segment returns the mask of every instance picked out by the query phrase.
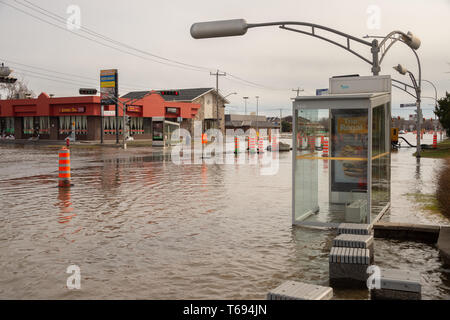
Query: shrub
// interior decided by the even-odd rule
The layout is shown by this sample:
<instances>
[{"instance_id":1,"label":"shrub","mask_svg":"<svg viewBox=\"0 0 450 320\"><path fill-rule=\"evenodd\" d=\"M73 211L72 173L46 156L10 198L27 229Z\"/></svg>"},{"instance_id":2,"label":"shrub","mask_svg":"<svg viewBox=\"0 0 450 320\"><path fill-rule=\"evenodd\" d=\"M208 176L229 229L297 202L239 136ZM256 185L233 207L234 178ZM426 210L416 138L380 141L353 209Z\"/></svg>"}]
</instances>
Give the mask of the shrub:
<instances>
[{"instance_id":1,"label":"shrub","mask_svg":"<svg viewBox=\"0 0 450 320\"><path fill-rule=\"evenodd\" d=\"M450 160L447 160L438 177L437 181L437 185L436 196L441 212L449 218L450 218Z\"/></svg>"}]
</instances>

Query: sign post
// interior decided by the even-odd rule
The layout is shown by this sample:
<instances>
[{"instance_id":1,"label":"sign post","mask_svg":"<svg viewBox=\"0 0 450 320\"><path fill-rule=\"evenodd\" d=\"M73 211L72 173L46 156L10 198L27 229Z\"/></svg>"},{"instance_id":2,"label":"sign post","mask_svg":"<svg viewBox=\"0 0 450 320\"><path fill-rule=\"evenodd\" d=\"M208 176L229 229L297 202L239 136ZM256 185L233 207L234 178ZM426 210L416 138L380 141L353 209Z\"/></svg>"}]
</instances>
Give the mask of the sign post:
<instances>
[{"instance_id":1,"label":"sign post","mask_svg":"<svg viewBox=\"0 0 450 320\"><path fill-rule=\"evenodd\" d=\"M101 70L100 75L101 101L102 109L104 105L115 105L115 117L116 139L116 143L119 143L119 129L118 106L118 69L111 69L109 70ZM102 116L102 126L101 130L103 131L103 115ZM102 133L102 143L103 141L103 132ZM110 98L114 96L114 99Z\"/></svg>"}]
</instances>

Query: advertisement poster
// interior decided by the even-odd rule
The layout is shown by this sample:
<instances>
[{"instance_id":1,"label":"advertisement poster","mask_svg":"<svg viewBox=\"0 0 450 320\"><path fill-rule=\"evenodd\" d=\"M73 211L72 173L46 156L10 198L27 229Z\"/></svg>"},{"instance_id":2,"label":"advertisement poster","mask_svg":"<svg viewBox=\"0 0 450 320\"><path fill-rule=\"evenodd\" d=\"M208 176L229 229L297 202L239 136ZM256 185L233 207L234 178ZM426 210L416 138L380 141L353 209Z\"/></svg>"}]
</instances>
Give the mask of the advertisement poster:
<instances>
[{"instance_id":1,"label":"advertisement poster","mask_svg":"<svg viewBox=\"0 0 450 320\"><path fill-rule=\"evenodd\" d=\"M153 125L153 140L158 141L162 141L163 139L163 122L154 122Z\"/></svg>"},{"instance_id":2,"label":"advertisement poster","mask_svg":"<svg viewBox=\"0 0 450 320\"><path fill-rule=\"evenodd\" d=\"M357 189L362 189L366 187L367 173L367 167L368 123L367 110L337 110L333 111L332 122L332 132L331 155L337 159L332 162L332 187L333 191L349 191Z\"/></svg>"}]
</instances>

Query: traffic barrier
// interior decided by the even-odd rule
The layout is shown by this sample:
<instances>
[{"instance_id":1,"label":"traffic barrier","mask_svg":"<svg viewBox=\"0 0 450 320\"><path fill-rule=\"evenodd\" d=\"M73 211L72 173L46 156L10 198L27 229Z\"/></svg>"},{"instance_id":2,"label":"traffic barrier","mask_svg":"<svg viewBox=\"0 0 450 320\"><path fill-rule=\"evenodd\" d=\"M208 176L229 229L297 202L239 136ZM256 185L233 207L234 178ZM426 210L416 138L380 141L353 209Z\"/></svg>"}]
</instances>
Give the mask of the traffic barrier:
<instances>
[{"instance_id":1,"label":"traffic barrier","mask_svg":"<svg viewBox=\"0 0 450 320\"><path fill-rule=\"evenodd\" d=\"M437 148L437 134L438 133L434 132L433 139L433 148Z\"/></svg>"},{"instance_id":2,"label":"traffic barrier","mask_svg":"<svg viewBox=\"0 0 450 320\"><path fill-rule=\"evenodd\" d=\"M237 154L239 153L239 137L235 136L234 139L234 144L235 148L234 153Z\"/></svg>"},{"instance_id":3,"label":"traffic barrier","mask_svg":"<svg viewBox=\"0 0 450 320\"><path fill-rule=\"evenodd\" d=\"M327 157L328 157L329 145L329 143L327 139L324 139L323 148L322 156Z\"/></svg>"},{"instance_id":4,"label":"traffic barrier","mask_svg":"<svg viewBox=\"0 0 450 320\"><path fill-rule=\"evenodd\" d=\"M259 138L258 145L258 153L263 153L264 151L264 142L263 138Z\"/></svg>"},{"instance_id":5,"label":"traffic barrier","mask_svg":"<svg viewBox=\"0 0 450 320\"><path fill-rule=\"evenodd\" d=\"M277 139L277 137L275 136L272 137L271 146L271 151L274 152L279 150L279 145Z\"/></svg>"},{"instance_id":6,"label":"traffic barrier","mask_svg":"<svg viewBox=\"0 0 450 320\"><path fill-rule=\"evenodd\" d=\"M256 138L254 137L248 137L249 151L251 153L256 153L256 144L255 142Z\"/></svg>"},{"instance_id":7,"label":"traffic barrier","mask_svg":"<svg viewBox=\"0 0 450 320\"><path fill-rule=\"evenodd\" d=\"M71 176L70 171L70 150L65 147L62 147L59 151L59 181L58 186L61 187L70 187L71 185L70 180Z\"/></svg>"},{"instance_id":8,"label":"traffic barrier","mask_svg":"<svg viewBox=\"0 0 450 320\"><path fill-rule=\"evenodd\" d=\"M308 139L308 143L311 151L312 153L315 149L315 136L309 136Z\"/></svg>"}]
</instances>

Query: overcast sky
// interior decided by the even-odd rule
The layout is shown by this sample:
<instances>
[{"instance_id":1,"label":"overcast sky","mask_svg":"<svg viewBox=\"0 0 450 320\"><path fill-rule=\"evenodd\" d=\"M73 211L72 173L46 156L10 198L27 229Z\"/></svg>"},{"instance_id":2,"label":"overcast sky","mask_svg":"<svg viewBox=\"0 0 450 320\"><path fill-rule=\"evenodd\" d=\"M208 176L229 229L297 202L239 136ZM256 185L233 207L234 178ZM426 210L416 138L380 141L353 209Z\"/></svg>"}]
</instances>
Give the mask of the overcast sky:
<instances>
[{"instance_id":1,"label":"overcast sky","mask_svg":"<svg viewBox=\"0 0 450 320\"><path fill-rule=\"evenodd\" d=\"M433 81L437 87L439 97L450 89L450 71L450 0L340 0L279 0L275 1L261 0L169 0L163 1L145 0L70 0L0 0L0 22L1 42L0 59L17 71L16 76L24 79L35 93L45 92L61 96L76 95L79 87L98 87L99 70L110 68L118 68L121 95L131 90L207 87L215 87L215 79L207 69L217 69L259 85L248 85L229 76L219 78L219 87L224 95L233 92L238 93L229 97L231 103L226 109L232 113L243 112L244 107L243 96L249 96L248 112L256 110L256 95L260 96L260 112L269 115L278 115L281 107L285 115L291 113L291 98L296 94L290 90L301 86L305 91L300 95L314 95L316 88L327 88L329 76L347 74L370 75L370 65L344 50L318 39L273 27L250 29L246 36L196 40L191 37L189 31L192 23L202 21L243 18L250 23L286 20L308 22L327 26L360 37L367 35L385 35L393 30L411 31L421 39L422 45L418 51L422 64L423 78ZM389 74L400 80L408 81L407 77L396 74L392 66L401 63L416 74L418 65L411 50L401 42L392 47L382 64L381 74ZM52 13L68 19L67 8L75 4L81 9L81 26L145 52L140 53L105 41L78 30L69 33L65 24L51 19ZM407 116L413 110L399 110L399 103L413 103L411 96L393 89L393 114ZM149 53L168 59L204 68L192 70L187 66L175 67L156 62L169 62L148 55ZM424 114L428 117L432 116L433 100L423 99ZM43 20L59 25L60 29L9 7L3 3L10 4ZM423 83L423 96L434 96L434 91L430 85ZM33 3L51 12L44 16L33 10ZM370 59L369 47L354 46L366 57ZM133 52L136 56L102 46L99 41L124 51ZM59 74L30 67L37 67L60 72ZM76 35L85 36L96 40L90 41ZM376 19L377 9L381 15ZM42 79L50 78L58 81Z\"/></svg>"}]
</instances>

